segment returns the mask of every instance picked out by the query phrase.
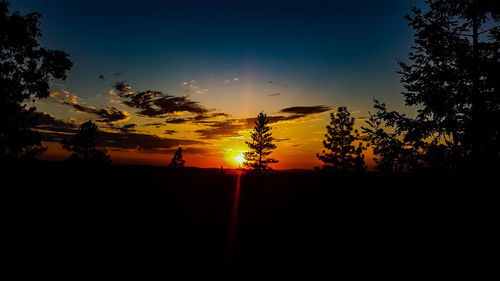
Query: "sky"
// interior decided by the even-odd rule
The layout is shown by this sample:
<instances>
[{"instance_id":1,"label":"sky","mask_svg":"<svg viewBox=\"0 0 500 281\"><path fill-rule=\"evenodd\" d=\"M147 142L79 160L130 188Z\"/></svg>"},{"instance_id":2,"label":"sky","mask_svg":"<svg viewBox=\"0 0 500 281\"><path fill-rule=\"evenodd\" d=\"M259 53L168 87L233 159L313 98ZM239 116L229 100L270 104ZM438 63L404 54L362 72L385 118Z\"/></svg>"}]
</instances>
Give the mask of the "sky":
<instances>
[{"instance_id":1,"label":"sky","mask_svg":"<svg viewBox=\"0 0 500 281\"><path fill-rule=\"evenodd\" d=\"M50 98L37 101L34 105L43 116L44 145L49 148L42 158L50 160L61 160L70 156L58 143L65 137L71 137L81 123L92 119L101 129L100 144L107 149L114 164L168 165L178 147L182 147L187 166L237 168L240 154L246 151L253 120L261 111L268 115L277 146L272 156L280 161L272 167L276 169L309 169L322 164L315 155L323 150L322 144L331 113L343 105L357 118L355 127L360 128L373 109L372 97L386 102L389 108L405 112L396 59L406 60L412 44L412 32L404 18L415 0L351 1L68 1L12 0L10 10L22 13L37 12L42 14L40 46L66 51L74 64L65 81L52 81ZM365 154L366 163L373 167L373 157L368 149ZM147 104L134 102L134 98L146 100Z\"/></svg>"}]
</instances>

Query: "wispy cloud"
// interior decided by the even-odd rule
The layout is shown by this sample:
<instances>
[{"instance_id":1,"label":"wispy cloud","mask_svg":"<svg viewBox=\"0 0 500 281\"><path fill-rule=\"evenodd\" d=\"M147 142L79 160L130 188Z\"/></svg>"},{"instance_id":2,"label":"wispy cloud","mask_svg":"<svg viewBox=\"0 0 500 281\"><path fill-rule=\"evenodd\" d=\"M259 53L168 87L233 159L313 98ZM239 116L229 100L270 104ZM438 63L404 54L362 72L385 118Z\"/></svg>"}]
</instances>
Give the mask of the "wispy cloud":
<instances>
[{"instance_id":1,"label":"wispy cloud","mask_svg":"<svg viewBox=\"0 0 500 281\"><path fill-rule=\"evenodd\" d=\"M79 104L75 104L62 101L61 104L70 106L74 108L78 112L86 113L95 115L104 119L97 120L97 122L104 122L108 123L115 122L126 121L130 118L130 114L125 111L118 109L114 107L97 109L93 107L85 106Z\"/></svg>"},{"instance_id":2,"label":"wispy cloud","mask_svg":"<svg viewBox=\"0 0 500 281\"><path fill-rule=\"evenodd\" d=\"M171 135L177 132L176 130L166 130L164 133L164 134Z\"/></svg>"},{"instance_id":3,"label":"wispy cloud","mask_svg":"<svg viewBox=\"0 0 500 281\"><path fill-rule=\"evenodd\" d=\"M183 81L182 84L186 89L186 92L194 94L203 94L209 91L207 90L209 89L201 87L197 84L196 80L189 80L187 81Z\"/></svg>"}]
</instances>

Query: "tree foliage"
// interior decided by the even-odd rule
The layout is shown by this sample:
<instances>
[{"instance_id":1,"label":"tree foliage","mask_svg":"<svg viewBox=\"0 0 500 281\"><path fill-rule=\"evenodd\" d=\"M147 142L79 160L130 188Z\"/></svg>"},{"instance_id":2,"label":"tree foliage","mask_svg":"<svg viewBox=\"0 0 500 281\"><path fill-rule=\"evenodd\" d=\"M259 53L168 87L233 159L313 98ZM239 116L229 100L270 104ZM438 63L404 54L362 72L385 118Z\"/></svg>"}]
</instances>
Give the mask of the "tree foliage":
<instances>
[{"instance_id":1,"label":"tree foliage","mask_svg":"<svg viewBox=\"0 0 500 281\"><path fill-rule=\"evenodd\" d=\"M358 131L354 127L355 119L345 107L339 107L336 114L331 112L331 118L330 125L326 126L327 130L323 144L326 150L323 150L321 154L317 154L318 158L326 164L323 167L324 170L349 171L364 171L366 168L364 161L364 155L361 153L366 149L360 141L356 147L355 143L360 137Z\"/></svg>"},{"instance_id":2,"label":"tree foliage","mask_svg":"<svg viewBox=\"0 0 500 281\"><path fill-rule=\"evenodd\" d=\"M175 153L169 165L169 167L177 168L181 168L184 167L185 161L182 156L182 149L180 146Z\"/></svg>"},{"instance_id":3,"label":"tree foliage","mask_svg":"<svg viewBox=\"0 0 500 281\"><path fill-rule=\"evenodd\" d=\"M266 114L262 112L257 116L257 120L255 122L255 126L251 134L252 142L246 142L251 151L245 152L244 155L245 161L243 164L245 167L250 168L259 173L263 170L270 169L270 164L278 163L278 160L268 157L277 146L273 143L274 139L270 132L271 128L267 124L269 123L269 119Z\"/></svg>"},{"instance_id":4,"label":"tree foliage","mask_svg":"<svg viewBox=\"0 0 500 281\"><path fill-rule=\"evenodd\" d=\"M394 111L389 111L383 103L375 102L376 113L372 116L366 129L377 156L379 168L385 170L414 169L461 169L465 167L481 167L498 165L500 148L500 78L500 45L499 2L492 0L437 0L424 2L429 6L424 10L412 6L412 14L406 16L409 26L415 31L413 51L409 53L409 62L399 61L401 81L405 90L403 95L406 106L417 108L417 115L412 118ZM393 129L389 134L383 129Z\"/></svg>"},{"instance_id":5,"label":"tree foliage","mask_svg":"<svg viewBox=\"0 0 500 281\"><path fill-rule=\"evenodd\" d=\"M8 3L0 0L0 161L12 160L26 158L35 158L46 150L41 145L41 135L33 129L36 124L35 108L26 106L26 102L49 97L49 82L53 79L66 79L66 73L72 66L69 55L63 51L44 48L39 46L38 39L41 35L40 24L40 14L32 13L23 16L16 12L10 13Z\"/></svg>"},{"instance_id":6,"label":"tree foliage","mask_svg":"<svg viewBox=\"0 0 500 281\"><path fill-rule=\"evenodd\" d=\"M63 148L69 151L73 152L68 160L73 162L94 163L99 164L103 164L111 162L110 157L105 149L97 149L97 138L99 133L98 128L91 120L87 122L82 124L77 134L70 140L64 139L61 143Z\"/></svg>"}]
</instances>

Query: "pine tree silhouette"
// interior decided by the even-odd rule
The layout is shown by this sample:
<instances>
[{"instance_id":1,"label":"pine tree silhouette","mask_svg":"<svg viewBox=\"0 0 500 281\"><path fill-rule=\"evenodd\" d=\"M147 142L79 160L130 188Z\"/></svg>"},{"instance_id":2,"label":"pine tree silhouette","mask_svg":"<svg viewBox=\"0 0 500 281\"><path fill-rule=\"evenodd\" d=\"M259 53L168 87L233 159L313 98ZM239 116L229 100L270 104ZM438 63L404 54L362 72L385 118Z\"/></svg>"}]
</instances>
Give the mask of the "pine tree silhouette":
<instances>
[{"instance_id":1,"label":"pine tree silhouette","mask_svg":"<svg viewBox=\"0 0 500 281\"><path fill-rule=\"evenodd\" d=\"M185 160L183 160L182 155L182 149L180 146L175 153L174 156L171 161L169 165L169 167L180 168L184 167Z\"/></svg>"},{"instance_id":2,"label":"pine tree silhouette","mask_svg":"<svg viewBox=\"0 0 500 281\"><path fill-rule=\"evenodd\" d=\"M99 133L98 128L93 122L89 120L88 122L82 124L77 134L70 140L64 139L61 143L63 148L69 151L73 152L68 161L101 163L102 164L111 162L110 157L105 149L97 149L97 138Z\"/></svg>"},{"instance_id":3,"label":"pine tree silhouette","mask_svg":"<svg viewBox=\"0 0 500 281\"><path fill-rule=\"evenodd\" d=\"M359 139L359 132L353 128L356 119L352 117L346 107L339 107L337 113L331 113L331 120L330 125L326 126L327 130L327 134L325 134L326 140L323 141L323 145L326 149L321 154L317 153L317 157L326 164L322 168L326 170L349 171L364 171L366 168L362 151L366 149L360 141L357 147L353 143Z\"/></svg>"},{"instance_id":4,"label":"pine tree silhouette","mask_svg":"<svg viewBox=\"0 0 500 281\"><path fill-rule=\"evenodd\" d=\"M251 134L252 142L245 142L249 147L252 150L244 153L245 162L243 163L244 167L250 168L260 174L263 170L270 169L269 165L274 163L278 163L278 160L268 157L277 146L273 143L274 139L269 131L272 129L268 126L269 120L266 115L262 111L258 116L255 122L255 126Z\"/></svg>"}]
</instances>

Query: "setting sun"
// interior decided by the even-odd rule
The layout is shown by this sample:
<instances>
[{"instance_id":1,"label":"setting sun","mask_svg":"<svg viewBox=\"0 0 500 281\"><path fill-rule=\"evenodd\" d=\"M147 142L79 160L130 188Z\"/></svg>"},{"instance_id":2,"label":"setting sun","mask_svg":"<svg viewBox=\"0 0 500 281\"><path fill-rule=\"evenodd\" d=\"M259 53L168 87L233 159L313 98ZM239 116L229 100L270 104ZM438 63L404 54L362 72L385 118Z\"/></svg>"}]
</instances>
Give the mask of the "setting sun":
<instances>
[{"instance_id":1,"label":"setting sun","mask_svg":"<svg viewBox=\"0 0 500 281\"><path fill-rule=\"evenodd\" d=\"M235 161L239 164L242 164L245 160L244 155L241 153L239 154L234 157Z\"/></svg>"}]
</instances>

